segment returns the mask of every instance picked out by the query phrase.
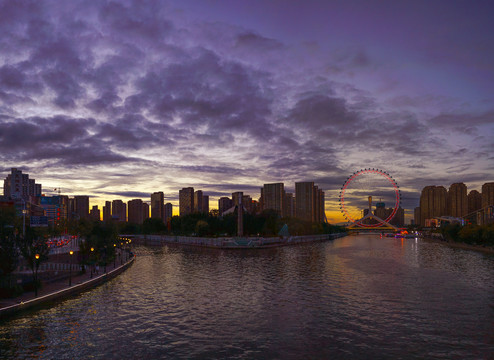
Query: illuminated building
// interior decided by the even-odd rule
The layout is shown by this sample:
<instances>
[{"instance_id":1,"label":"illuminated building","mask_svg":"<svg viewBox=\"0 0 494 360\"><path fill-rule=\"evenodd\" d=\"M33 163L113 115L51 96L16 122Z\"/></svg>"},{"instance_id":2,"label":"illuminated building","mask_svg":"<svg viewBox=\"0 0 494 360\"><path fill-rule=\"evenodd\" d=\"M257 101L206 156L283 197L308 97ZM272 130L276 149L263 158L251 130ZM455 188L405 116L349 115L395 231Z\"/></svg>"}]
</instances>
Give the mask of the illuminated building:
<instances>
[{"instance_id":1,"label":"illuminated building","mask_svg":"<svg viewBox=\"0 0 494 360\"><path fill-rule=\"evenodd\" d=\"M462 217L468 214L468 205L467 188L464 183L455 183L450 186L448 193L448 215L455 217Z\"/></svg>"},{"instance_id":2,"label":"illuminated building","mask_svg":"<svg viewBox=\"0 0 494 360\"><path fill-rule=\"evenodd\" d=\"M179 192L179 212L180 216L185 216L183 215L191 214L194 210L194 188L192 187L188 187L186 188L182 188Z\"/></svg>"}]
</instances>

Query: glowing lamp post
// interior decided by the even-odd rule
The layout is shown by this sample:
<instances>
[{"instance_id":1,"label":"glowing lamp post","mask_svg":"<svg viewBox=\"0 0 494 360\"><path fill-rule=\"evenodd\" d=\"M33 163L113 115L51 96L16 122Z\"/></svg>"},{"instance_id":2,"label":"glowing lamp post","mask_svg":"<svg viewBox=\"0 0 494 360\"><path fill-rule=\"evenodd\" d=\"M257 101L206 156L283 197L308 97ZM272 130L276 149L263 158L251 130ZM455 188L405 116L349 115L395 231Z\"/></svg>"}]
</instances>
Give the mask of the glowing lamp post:
<instances>
[{"instance_id":1,"label":"glowing lamp post","mask_svg":"<svg viewBox=\"0 0 494 360\"><path fill-rule=\"evenodd\" d=\"M93 255L89 255L91 256L91 269L90 278L94 278L93 277L94 264L92 264L92 261ZM94 248L92 247L90 248L91 254L94 252Z\"/></svg>"},{"instance_id":2,"label":"glowing lamp post","mask_svg":"<svg viewBox=\"0 0 494 360\"><path fill-rule=\"evenodd\" d=\"M71 249L69 253L70 254L69 261L69 287L70 287L72 282L71 276L72 270L71 272L72 268L72 256L74 253Z\"/></svg>"},{"instance_id":3,"label":"glowing lamp post","mask_svg":"<svg viewBox=\"0 0 494 360\"><path fill-rule=\"evenodd\" d=\"M38 288L37 279L37 271L38 263L40 256L39 254L35 254L35 258L36 262L34 266L34 267L36 270L36 274L34 284L35 297L37 297L38 291L37 293Z\"/></svg>"}]
</instances>

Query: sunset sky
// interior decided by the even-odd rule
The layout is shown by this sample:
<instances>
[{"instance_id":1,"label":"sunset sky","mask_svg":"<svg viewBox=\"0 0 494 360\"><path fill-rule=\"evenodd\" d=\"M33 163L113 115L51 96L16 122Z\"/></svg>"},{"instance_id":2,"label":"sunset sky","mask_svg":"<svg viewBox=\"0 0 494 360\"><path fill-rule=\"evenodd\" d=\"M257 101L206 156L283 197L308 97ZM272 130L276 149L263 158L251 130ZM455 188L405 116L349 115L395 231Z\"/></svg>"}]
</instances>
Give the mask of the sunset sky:
<instances>
[{"instance_id":1,"label":"sunset sky","mask_svg":"<svg viewBox=\"0 0 494 360\"><path fill-rule=\"evenodd\" d=\"M150 192L164 191L166 201L178 204L178 190L189 185L210 195L210 206L216 208L218 198L239 190L257 199L263 183L282 182L292 192L296 181L313 181L326 192L326 208L329 222L339 222L338 193L344 180L355 171L369 167L387 170L402 188L403 206L412 213L424 185L445 185L463 181L471 191L494 179L494 1L150 1L5 1L0 1L0 167L2 179L16 166L41 183L49 196L56 187L68 195L91 195L91 205L101 205L104 200L141 198L149 201Z\"/></svg>"}]
</instances>

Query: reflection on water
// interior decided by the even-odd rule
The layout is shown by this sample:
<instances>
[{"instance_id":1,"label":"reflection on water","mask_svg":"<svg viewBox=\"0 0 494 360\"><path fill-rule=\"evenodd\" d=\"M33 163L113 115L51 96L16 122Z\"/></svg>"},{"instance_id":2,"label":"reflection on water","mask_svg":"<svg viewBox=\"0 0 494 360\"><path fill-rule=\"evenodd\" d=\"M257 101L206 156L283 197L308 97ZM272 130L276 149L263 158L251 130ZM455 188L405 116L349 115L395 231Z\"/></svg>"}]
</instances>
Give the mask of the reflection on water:
<instances>
[{"instance_id":1,"label":"reflection on water","mask_svg":"<svg viewBox=\"0 0 494 360\"><path fill-rule=\"evenodd\" d=\"M174 247L151 248L136 247L137 261L129 270L110 282L70 300L64 301L53 307L0 324L0 358L29 358L36 357L48 359L81 358L209 358L302 358L489 358L494 352L494 257L412 239L379 238L373 235L348 236L331 242L272 249L239 251Z\"/></svg>"}]
</instances>

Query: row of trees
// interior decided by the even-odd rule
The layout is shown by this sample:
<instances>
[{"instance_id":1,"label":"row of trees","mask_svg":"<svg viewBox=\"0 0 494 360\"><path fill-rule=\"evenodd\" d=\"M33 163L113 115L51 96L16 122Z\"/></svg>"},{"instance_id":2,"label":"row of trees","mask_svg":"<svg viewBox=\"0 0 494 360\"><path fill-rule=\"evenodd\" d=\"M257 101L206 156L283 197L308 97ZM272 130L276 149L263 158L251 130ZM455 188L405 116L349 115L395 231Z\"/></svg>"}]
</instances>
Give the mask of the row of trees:
<instances>
[{"instance_id":1,"label":"row of trees","mask_svg":"<svg viewBox=\"0 0 494 360\"><path fill-rule=\"evenodd\" d=\"M463 226L459 224L449 224L441 227L441 232L444 238L449 241L461 242L474 245L494 246L494 224L482 225L473 225L471 224Z\"/></svg>"},{"instance_id":2,"label":"row of trees","mask_svg":"<svg viewBox=\"0 0 494 360\"><path fill-rule=\"evenodd\" d=\"M237 214L235 213L220 217L213 216L209 214L200 213L189 214L189 215L172 217L171 222L168 227L161 219L152 218L146 219L142 225L127 223L120 224L120 233L131 234L163 234L206 237L229 236L235 236L237 233ZM277 236L282 227L286 224L291 235L325 234L345 231L342 227L332 225L324 223L314 223L305 221L295 218L280 218L277 212L273 210L266 210L259 214L251 214L247 213L243 215L243 227L245 236Z\"/></svg>"},{"instance_id":3,"label":"row of trees","mask_svg":"<svg viewBox=\"0 0 494 360\"><path fill-rule=\"evenodd\" d=\"M118 230L116 224L95 222L83 220L61 226L44 228L32 228L28 226L23 226L22 219L16 215L15 210L11 208L0 209L0 297L5 297L17 295L23 291L21 287L12 283L12 273L20 264L22 259L31 270L33 280L32 284L36 297L39 285L38 272L40 265L49 258L49 248L47 244L48 238L59 235L66 231L73 235L78 235L84 238L77 255L78 263L85 265L100 265L105 266L116 258L116 248L120 245L118 241Z\"/></svg>"}]
</instances>

